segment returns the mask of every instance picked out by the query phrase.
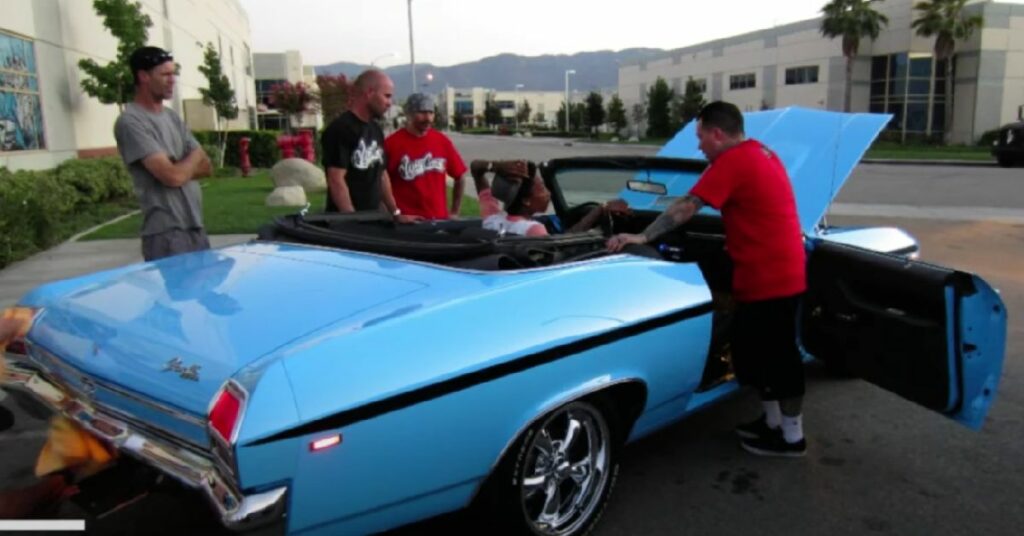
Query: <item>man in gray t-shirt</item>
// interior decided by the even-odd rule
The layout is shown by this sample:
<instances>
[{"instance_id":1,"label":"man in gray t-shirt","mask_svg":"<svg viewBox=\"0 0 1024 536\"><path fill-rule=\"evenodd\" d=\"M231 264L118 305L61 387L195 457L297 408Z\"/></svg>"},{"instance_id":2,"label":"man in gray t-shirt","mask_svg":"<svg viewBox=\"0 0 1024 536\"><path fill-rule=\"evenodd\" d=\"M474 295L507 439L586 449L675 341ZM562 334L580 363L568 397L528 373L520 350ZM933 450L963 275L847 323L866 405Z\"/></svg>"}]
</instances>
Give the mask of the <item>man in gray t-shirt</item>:
<instances>
[{"instance_id":1,"label":"man in gray t-shirt","mask_svg":"<svg viewBox=\"0 0 1024 536\"><path fill-rule=\"evenodd\" d=\"M194 179L209 176L211 167L209 159L180 117L174 111L163 106L163 100L172 97L175 79L175 65L171 55L158 47L143 47L132 53L129 61L135 81L135 96L115 122L114 132L119 152L133 179L134 187L143 214L142 249L145 260L149 261L172 255L209 248L209 242L203 227L202 210L202 196L199 184Z\"/></svg>"}]
</instances>

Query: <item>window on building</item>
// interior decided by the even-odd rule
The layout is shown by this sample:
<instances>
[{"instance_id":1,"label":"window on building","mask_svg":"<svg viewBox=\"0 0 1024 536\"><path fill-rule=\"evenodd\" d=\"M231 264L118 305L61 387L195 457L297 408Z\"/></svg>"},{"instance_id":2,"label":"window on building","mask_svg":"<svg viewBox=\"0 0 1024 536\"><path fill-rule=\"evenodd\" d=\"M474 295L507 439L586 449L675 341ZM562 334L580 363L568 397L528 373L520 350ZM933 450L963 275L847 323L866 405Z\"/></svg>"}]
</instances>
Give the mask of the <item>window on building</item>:
<instances>
[{"instance_id":1,"label":"window on building","mask_svg":"<svg viewBox=\"0 0 1024 536\"><path fill-rule=\"evenodd\" d=\"M38 74L33 42L13 35L0 32L0 152L35 150L45 149L46 145L39 89Z\"/></svg>"},{"instance_id":2,"label":"window on building","mask_svg":"<svg viewBox=\"0 0 1024 536\"><path fill-rule=\"evenodd\" d=\"M244 59L245 71L246 75L251 76L253 75L252 64L252 54L249 46L246 42L244 45L244 52L245 56Z\"/></svg>"},{"instance_id":3,"label":"window on building","mask_svg":"<svg viewBox=\"0 0 1024 536\"><path fill-rule=\"evenodd\" d=\"M800 67L788 68L785 72L785 85L813 84L818 82L819 78L819 66L802 66Z\"/></svg>"},{"instance_id":4,"label":"window on building","mask_svg":"<svg viewBox=\"0 0 1024 536\"><path fill-rule=\"evenodd\" d=\"M474 115L473 101L455 101L454 105L455 109L455 113L458 115Z\"/></svg>"},{"instance_id":5,"label":"window on building","mask_svg":"<svg viewBox=\"0 0 1024 536\"><path fill-rule=\"evenodd\" d=\"M257 103L262 106L264 110L274 108L270 100L274 86L286 82L284 79L264 79L262 80L255 80Z\"/></svg>"},{"instance_id":6,"label":"window on building","mask_svg":"<svg viewBox=\"0 0 1024 536\"><path fill-rule=\"evenodd\" d=\"M894 115L887 129L923 135L935 135L944 131L945 79L945 62L937 62L929 55L900 53L872 57L869 110L873 112L886 112Z\"/></svg>"},{"instance_id":7,"label":"window on building","mask_svg":"<svg viewBox=\"0 0 1024 536\"><path fill-rule=\"evenodd\" d=\"M505 110L515 110L515 103L510 100L502 100L500 101L495 101L496 106L500 109Z\"/></svg>"},{"instance_id":8,"label":"window on building","mask_svg":"<svg viewBox=\"0 0 1024 536\"><path fill-rule=\"evenodd\" d=\"M730 90L736 90L747 89L756 87L756 77L755 73L744 73L746 74L731 75L729 79L730 85Z\"/></svg>"}]
</instances>

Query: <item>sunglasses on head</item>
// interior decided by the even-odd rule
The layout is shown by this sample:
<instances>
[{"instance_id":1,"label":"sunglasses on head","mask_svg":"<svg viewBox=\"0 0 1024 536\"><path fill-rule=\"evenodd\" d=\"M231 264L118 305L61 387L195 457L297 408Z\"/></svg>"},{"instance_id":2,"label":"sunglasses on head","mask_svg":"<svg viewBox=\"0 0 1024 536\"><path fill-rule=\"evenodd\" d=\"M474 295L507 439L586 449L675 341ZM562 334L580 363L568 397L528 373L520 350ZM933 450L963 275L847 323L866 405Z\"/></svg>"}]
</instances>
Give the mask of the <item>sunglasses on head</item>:
<instances>
[{"instance_id":1,"label":"sunglasses on head","mask_svg":"<svg viewBox=\"0 0 1024 536\"><path fill-rule=\"evenodd\" d=\"M159 52L154 52L142 55L141 58L141 69L149 70L166 62L175 60L171 53L164 51Z\"/></svg>"}]
</instances>

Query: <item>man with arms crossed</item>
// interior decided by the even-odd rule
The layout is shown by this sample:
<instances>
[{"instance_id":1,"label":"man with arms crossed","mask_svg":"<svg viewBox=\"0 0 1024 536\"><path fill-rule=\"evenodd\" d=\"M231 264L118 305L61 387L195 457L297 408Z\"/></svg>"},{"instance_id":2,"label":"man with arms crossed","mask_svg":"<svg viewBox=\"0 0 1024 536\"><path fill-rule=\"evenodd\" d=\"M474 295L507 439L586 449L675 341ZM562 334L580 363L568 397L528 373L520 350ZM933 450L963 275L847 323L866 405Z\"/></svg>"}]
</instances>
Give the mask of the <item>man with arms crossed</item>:
<instances>
[{"instance_id":1,"label":"man with arms crossed","mask_svg":"<svg viewBox=\"0 0 1024 536\"><path fill-rule=\"evenodd\" d=\"M745 140L742 114L736 106L723 102L714 102L704 107L698 116L697 134L700 148L710 164L688 195L677 201L639 235L619 234L608 240L608 249L619 252L625 245L647 243L684 224L706 204L720 210L725 227L726 247L734 266L732 289L737 304L732 339L733 364L739 382L758 389L765 413L756 421L736 427L743 448L759 455L798 457L806 454L806 443L803 435L801 409L804 392L804 374L801 355L796 344L796 314L799 301L806 288L805 250L792 187L784 167L776 154L756 140Z\"/></svg>"},{"instance_id":2,"label":"man with arms crossed","mask_svg":"<svg viewBox=\"0 0 1024 536\"><path fill-rule=\"evenodd\" d=\"M406 126L390 135L385 142L385 150L388 160L387 171L396 203L402 214L413 215L433 220L442 220L459 214L466 181L469 174L466 165L449 138L442 133L432 128L435 116L434 100L424 93L413 93L408 99L405 107L407 118ZM455 179L450 211L447 205L447 175Z\"/></svg>"},{"instance_id":3,"label":"man with arms crossed","mask_svg":"<svg viewBox=\"0 0 1024 536\"><path fill-rule=\"evenodd\" d=\"M183 121L174 111L163 106L162 101L172 97L176 75L176 67L171 54L157 47L142 47L133 52L129 60L135 83L135 94L115 123L114 132L119 152L132 178L143 216L142 249L144 260L150 261L181 253L210 248L203 224L202 211L202 193L196 179L209 176L211 172L210 160Z\"/></svg>"},{"instance_id":4,"label":"man with arms crossed","mask_svg":"<svg viewBox=\"0 0 1024 536\"><path fill-rule=\"evenodd\" d=\"M410 222L421 218L402 215L393 198L390 181L385 170L384 138L382 129L375 121L384 116L391 104L394 86L389 77L381 71L372 68L359 75L352 85L350 108L327 127L322 136L322 162L327 174L328 191L325 210L329 212L349 212L378 210L382 208L400 222Z\"/></svg>"}]
</instances>

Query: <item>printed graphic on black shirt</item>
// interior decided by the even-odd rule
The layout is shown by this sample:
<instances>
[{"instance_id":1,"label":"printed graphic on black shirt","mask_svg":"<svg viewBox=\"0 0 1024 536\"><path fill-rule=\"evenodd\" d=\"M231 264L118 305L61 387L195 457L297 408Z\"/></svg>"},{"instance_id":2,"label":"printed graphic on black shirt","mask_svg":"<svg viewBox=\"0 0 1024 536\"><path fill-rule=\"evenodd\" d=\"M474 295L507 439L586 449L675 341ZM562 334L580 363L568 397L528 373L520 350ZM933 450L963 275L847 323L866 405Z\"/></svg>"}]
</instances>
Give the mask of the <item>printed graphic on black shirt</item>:
<instances>
[{"instance_id":1,"label":"printed graphic on black shirt","mask_svg":"<svg viewBox=\"0 0 1024 536\"><path fill-rule=\"evenodd\" d=\"M324 168L337 168L345 170L345 180L353 206L358 211L379 210L381 199L381 190L380 183L385 163L383 131L376 122L363 122L349 110L333 121L324 132L322 138L323 164ZM327 196L325 210L330 213L338 210L329 191Z\"/></svg>"}]
</instances>

